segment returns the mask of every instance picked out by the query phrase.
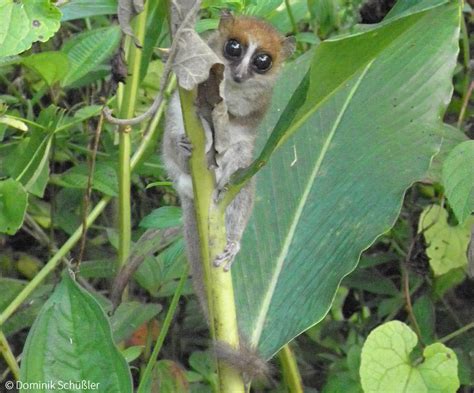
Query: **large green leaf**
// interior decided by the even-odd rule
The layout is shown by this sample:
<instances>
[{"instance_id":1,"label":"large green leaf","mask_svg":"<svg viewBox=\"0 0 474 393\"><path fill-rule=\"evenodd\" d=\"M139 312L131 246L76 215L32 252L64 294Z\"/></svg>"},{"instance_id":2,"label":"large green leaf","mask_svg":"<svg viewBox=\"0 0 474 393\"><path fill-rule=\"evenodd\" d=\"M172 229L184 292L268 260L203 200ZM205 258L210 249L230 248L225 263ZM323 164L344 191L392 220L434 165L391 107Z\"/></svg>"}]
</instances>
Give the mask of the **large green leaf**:
<instances>
[{"instance_id":1,"label":"large green leaf","mask_svg":"<svg viewBox=\"0 0 474 393\"><path fill-rule=\"evenodd\" d=\"M51 0L20 1L14 0L0 0L0 57L8 56L18 54L30 48L33 43L37 41L45 42L59 29L61 14L59 10L52 4Z\"/></svg>"},{"instance_id":2,"label":"large green leaf","mask_svg":"<svg viewBox=\"0 0 474 393\"><path fill-rule=\"evenodd\" d=\"M69 86L82 78L90 72L94 71L97 67L111 56L118 46L120 39L120 30L117 25L109 27L92 30L92 31L80 34L64 46L63 51L68 56L70 67L68 72L62 81L62 86Z\"/></svg>"},{"instance_id":3,"label":"large green leaf","mask_svg":"<svg viewBox=\"0 0 474 393\"><path fill-rule=\"evenodd\" d=\"M361 252L372 244L378 236L392 226L399 212L406 188L426 173L431 159L440 146L440 119L452 92L451 80L458 50L459 8L457 4L446 3L416 14L393 19L366 33L322 43L316 50L308 77L302 80L308 66L304 58L287 67L275 92L271 112L261 130L260 147L282 114L278 128L284 133L282 124L291 125L297 132L272 157L268 165L258 176L254 213L243 239L242 250L233 269L239 323L242 333L266 356L270 356L291 339L322 319L329 309L337 287L343 277L355 268ZM290 103L291 110L283 111L300 81L301 87ZM308 98L300 110L302 94Z\"/></svg>"},{"instance_id":4,"label":"large green leaf","mask_svg":"<svg viewBox=\"0 0 474 393\"><path fill-rule=\"evenodd\" d=\"M107 392L132 392L132 384L129 370L125 360L116 347L113 341L109 323L104 312L97 302L91 295L81 288L69 276L65 276L43 308L31 329L26 342L21 365L21 382L26 383L56 383L58 387L60 383L71 382L79 383L83 381L98 384L98 391ZM90 389L78 388L70 390L78 392L90 391ZM39 393L52 391L45 388L34 390Z\"/></svg>"}]
</instances>

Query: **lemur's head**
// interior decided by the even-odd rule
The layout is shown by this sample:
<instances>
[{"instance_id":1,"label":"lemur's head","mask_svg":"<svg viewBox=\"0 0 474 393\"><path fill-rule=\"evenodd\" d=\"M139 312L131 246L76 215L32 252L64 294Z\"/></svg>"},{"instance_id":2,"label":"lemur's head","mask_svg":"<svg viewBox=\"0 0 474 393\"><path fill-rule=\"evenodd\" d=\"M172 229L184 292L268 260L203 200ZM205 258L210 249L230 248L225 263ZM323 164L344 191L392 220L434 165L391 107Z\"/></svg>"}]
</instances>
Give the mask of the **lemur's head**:
<instances>
[{"instance_id":1,"label":"lemur's head","mask_svg":"<svg viewBox=\"0 0 474 393\"><path fill-rule=\"evenodd\" d=\"M269 23L253 17L241 16L236 17L229 13L224 13L221 18L217 32L213 34L209 40L209 45L223 61L226 67L226 79L236 84L245 84L255 82L259 85L268 81L272 85L284 60L292 54L295 48L294 38L283 36Z\"/></svg>"}]
</instances>

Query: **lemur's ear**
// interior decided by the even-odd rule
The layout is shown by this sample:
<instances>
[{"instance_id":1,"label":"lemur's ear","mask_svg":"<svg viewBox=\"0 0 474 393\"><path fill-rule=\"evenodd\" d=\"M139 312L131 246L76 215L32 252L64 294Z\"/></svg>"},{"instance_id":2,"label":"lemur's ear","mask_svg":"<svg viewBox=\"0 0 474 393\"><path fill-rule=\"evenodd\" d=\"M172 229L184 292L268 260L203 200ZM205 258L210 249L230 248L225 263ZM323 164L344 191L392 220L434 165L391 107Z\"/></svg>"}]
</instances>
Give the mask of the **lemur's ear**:
<instances>
[{"instance_id":1,"label":"lemur's ear","mask_svg":"<svg viewBox=\"0 0 474 393\"><path fill-rule=\"evenodd\" d=\"M288 36L290 37L285 37L282 41L282 48L283 54L285 58L289 58L294 52L296 48L296 40L294 36Z\"/></svg>"},{"instance_id":2,"label":"lemur's ear","mask_svg":"<svg viewBox=\"0 0 474 393\"><path fill-rule=\"evenodd\" d=\"M221 11L221 15L219 24L218 29L221 30L225 30L231 27L234 22L234 17L230 11L230 10L225 9Z\"/></svg>"}]
</instances>

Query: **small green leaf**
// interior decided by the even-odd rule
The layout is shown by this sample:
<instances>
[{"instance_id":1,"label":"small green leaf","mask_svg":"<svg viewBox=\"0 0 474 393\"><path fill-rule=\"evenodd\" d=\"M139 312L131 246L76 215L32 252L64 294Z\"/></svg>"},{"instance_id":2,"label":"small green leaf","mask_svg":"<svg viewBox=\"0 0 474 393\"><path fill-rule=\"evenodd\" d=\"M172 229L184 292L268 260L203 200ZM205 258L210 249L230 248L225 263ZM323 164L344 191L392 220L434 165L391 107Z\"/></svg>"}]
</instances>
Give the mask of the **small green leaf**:
<instances>
[{"instance_id":1,"label":"small green leaf","mask_svg":"<svg viewBox=\"0 0 474 393\"><path fill-rule=\"evenodd\" d=\"M102 162L97 162L95 167L92 188L110 196L118 196L118 180L116 170L111 166ZM64 187L85 189L87 187L89 174L89 167L85 164L80 164L70 169L59 176L54 176L55 182L59 185Z\"/></svg>"},{"instance_id":2,"label":"small green leaf","mask_svg":"<svg viewBox=\"0 0 474 393\"><path fill-rule=\"evenodd\" d=\"M80 34L70 41L64 46L63 51L68 57L70 65L68 72L62 81L62 86L69 86L83 77L90 72L95 70L98 66L110 57L118 46L120 39L120 30L117 25L93 30L85 33Z\"/></svg>"},{"instance_id":3,"label":"small green leaf","mask_svg":"<svg viewBox=\"0 0 474 393\"><path fill-rule=\"evenodd\" d=\"M170 360L161 360L155 365L151 387L151 392L170 393L187 393L191 391L186 376L185 371L177 363Z\"/></svg>"},{"instance_id":4,"label":"small green leaf","mask_svg":"<svg viewBox=\"0 0 474 393\"><path fill-rule=\"evenodd\" d=\"M64 53L55 51L45 52L39 53L23 58L22 63L27 67L39 74L46 82L50 86L62 79L66 74L68 70L69 64L68 58Z\"/></svg>"},{"instance_id":5,"label":"small green leaf","mask_svg":"<svg viewBox=\"0 0 474 393\"><path fill-rule=\"evenodd\" d=\"M154 210L148 215L142 219L139 225L141 228L152 229L162 229L182 225L182 219L181 210L179 207L171 206L165 206Z\"/></svg>"},{"instance_id":6,"label":"small green leaf","mask_svg":"<svg viewBox=\"0 0 474 393\"><path fill-rule=\"evenodd\" d=\"M129 338L134 331L143 324L149 321L161 311L162 307L157 304L144 304L137 302L127 302L125 303L121 303L111 319L111 324L114 336L115 342L119 343L119 342Z\"/></svg>"},{"instance_id":7,"label":"small green leaf","mask_svg":"<svg viewBox=\"0 0 474 393\"><path fill-rule=\"evenodd\" d=\"M474 217L469 218L461 225L451 226L448 222L448 212L440 206L436 205L430 205L425 208L420 216L418 228L419 233L423 233L427 246L426 252L430 260L430 265L433 270L434 274L438 276L446 273L452 269L467 266L467 250L470 238L470 234L471 226L474 225Z\"/></svg>"},{"instance_id":8,"label":"small green leaf","mask_svg":"<svg viewBox=\"0 0 474 393\"><path fill-rule=\"evenodd\" d=\"M360 375L363 388L365 393L378 393L382 392L399 393L455 393L459 387L459 381L457 373L457 358L455 352L440 343L431 344L423 350L423 362L412 361L410 354L417 344L416 334L405 324L399 321L391 321L376 328L370 333L362 349Z\"/></svg>"},{"instance_id":9,"label":"small green leaf","mask_svg":"<svg viewBox=\"0 0 474 393\"><path fill-rule=\"evenodd\" d=\"M117 13L117 0L75 0L68 3L61 7L62 15L61 21L66 21L101 15L109 15Z\"/></svg>"},{"instance_id":10,"label":"small green leaf","mask_svg":"<svg viewBox=\"0 0 474 393\"><path fill-rule=\"evenodd\" d=\"M21 183L13 179L8 179L0 181L0 232L12 235L15 234L22 225L27 206L27 195Z\"/></svg>"},{"instance_id":11,"label":"small green leaf","mask_svg":"<svg viewBox=\"0 0 474 393\"><path fill-rule=\"evenodd\" d=\"M474 210L474 140L469 140L458 145L453 149L444 162L442 175L443 183L448 200L459 222L463 223Z\"/></svg>"},{"instance_id":12,"label":"small green leaf","mask_svg":"<svg viewBox=\"0 0 474 393\"><path fill-rule=\"evenodd\" d=\"M144 346L131 346L122 351L122 354L127 362L128 363L130 363L137 359L143 352L144 348Z\"/></svg>"},{"instance_id":13,"label":"small green leaf","mask_svg":"<svg viewBox=\"0 0 474 393\"><path fill-rule=\"evenodd\" d=\"M102 308L90 294L80 287L68 276L64 277L42 309L29 334L25 345L21 367L21 381L25 383L49 384L70 381L87 381L98 384L98 391L106 392L127 393L132 393L132 382L127 363L113 342L110 326ZM49 388L35 389L37 393L50 392Z\"/></svg>"},{"instance_id":14,"label":"small green leaf","mask_svg":"<svg viewBox=\"0 0 474 393\"><path fill-rule=\"evenodd\" d=\"M7 115L2 115L4 116L0 116L0 123L5 124L10 127L15 128L22 131L27 131L28 129L27 125L22 121L11 117Z\"/></svg>"},{"instance_id":15,"label":"small green leaf","mask_svg":"<svg viewBox=\"0 0 474 393\"><path fill-rule=\"evenodd\" d=\"M30 48L32 44L37 41L46 42L59 29L60 25L61 12L54 6L50 0L20 1L10 0L0 0L0 57L14 55L22 52Z\"/></svg>"}]
</instances>

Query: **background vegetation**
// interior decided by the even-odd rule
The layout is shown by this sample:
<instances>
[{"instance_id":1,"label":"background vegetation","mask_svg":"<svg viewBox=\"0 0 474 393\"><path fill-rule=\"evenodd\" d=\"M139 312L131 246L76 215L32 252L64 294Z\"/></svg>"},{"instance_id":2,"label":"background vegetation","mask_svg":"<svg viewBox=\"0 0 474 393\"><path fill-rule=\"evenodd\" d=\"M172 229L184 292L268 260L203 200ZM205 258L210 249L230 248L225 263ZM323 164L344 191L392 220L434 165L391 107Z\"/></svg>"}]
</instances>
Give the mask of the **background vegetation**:
<instances>
[{"instance_id":1,"label":"background vegetation","mask_svg":"<svg viewBox=\"0 0 474 393\"><path fill-rule=\"evenodd\" d=\"M263 195L282 195L268 202L279 211L271 212L262 200L245 237L243 251L233 270L240 324L247 336L252 337L259 309L251 304L259 296L257 283L238 279L252 274L257 266L273 265L285 242L267 228L269 221L281 228L294 224L297 235L288 246L294 269L282 270L276 294L300 301L291 307L278 307L279 296L272 297L267 320L287 319L287 324L266 324L257 339L260 351L268 357L301 332L274 360L275 372L271 381L254 383L253 392L297 391L356 392L373 391L376 383L397 383L403 372L384 381L368 379L377 364L389 363L390 354L376 345L387 331L373 329L379 326L400 339L395 344L416 367L437 371L428 378L441 392L471 391L474 385L473 252L469 247L472 232L474 138L470 49L473 12L468 4L463 4L459 54L453 75L454 93L445 112L441 102L448 89L445 79L430 78L440 70L451 78L450 62L458 43L447 13L457 14L442 1L416 2L425 14L403 8L408 2L398 2L394 22L379 26L397 37L388 42L357 50L358 38L371 29L359 23L379 23L395 2L364 1L360 0L230 1L203 1L199 32L215 28L222 8L266 18L284 33L296 33L298 50L279 82L271 112L262 129L261 148L274 128L286 131L291 124L278 120L286 106L300 104L307 120L258 177ZM0 22L17 30L16 39L0 34L0 242L0 318L1 384L16 378L26 381L62 379L99 381L102 391L131 391L129 372L138 391L203 392L217 390L217 379L209 346L209 333L188 280L183 241L179 234L180 216L177 197L164 172L158 148L163 126L164 103L151 119L132 128L111 126L100 113L105 102L121 117L131 117L149 107L160 85L163 71L162 49L170 44L166 20L166 1L149 0L133 26L141 51L127 37L120 52L121 33L116 21L117 2L110 0L74 0L57 8L47 1L25 2L21 11L13 1L0 2ZM279 164L295 161L302 172L312 168L319 153L300 146L324 146L315 136L314 125L332 119L327 106L311 118L320 93L335 109L344 99L313 87L321 85L319 78L335 82L338 71L336 64L352 64L362 89L350 104L375 112L354 111L349 125L342 124L328 164L329 185L354 206L325 223L321 218L335 209L317 195L330 195L330 188L314 191L322 212L312 212L320 220L307 224L283 215L298 195L292 171ZM311 241L324 245L339 225L356 245L345 254L338 254L338 249L324 248L324 262L311 246ZM394 140L370 160L378 124L385 141L405 127L414 138ZM296 272L317 254L321 270L316 281L303 285ZM375 70L378 63L369 59L359 75L356 62L373 49L373 58L385 65L387 84ZM354 165L361 156L360 176L346 187L342 173ZM119 294L110 290L128 282L125 299L111 315ZM366 139L352 140L350 123L367 130ZM333 291L341 278L353 269L359 252L369 245L356 269L343 280L333 299ZM135 273L117 277L121 265L141 264ZM448 126L434 127L427 113L439 116L441 111ZM382 174L390 185L401 184L396 192L387 186L367 191L370 184L382 185ZM440 370L428 363L441 354L449 358ZM335 287L319 291L310 286L333 280ZM310 89L314 101L299 102L297 98ZM409 187L399 213L400 196L416 177L422 180ZM167 98L177 83L172 78L165 87ZM309 88L299 83L310 68ZM379 214L374 213L376 201L386 201ZM353 41L331 39L355 33ZM256 241L257 234L272 235L270 239ZM439 150L427 174L429 157ZM121 57L125 58L129 69L123 73ZM414 380L407 391L419 391ZM295 357L299 372L290 366ZM250 259L257 249L261 259ZM424 44L431 38L437 45Z\"/></svg>"}]
</instances>

